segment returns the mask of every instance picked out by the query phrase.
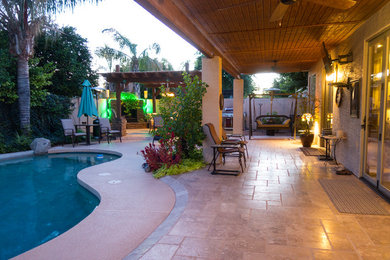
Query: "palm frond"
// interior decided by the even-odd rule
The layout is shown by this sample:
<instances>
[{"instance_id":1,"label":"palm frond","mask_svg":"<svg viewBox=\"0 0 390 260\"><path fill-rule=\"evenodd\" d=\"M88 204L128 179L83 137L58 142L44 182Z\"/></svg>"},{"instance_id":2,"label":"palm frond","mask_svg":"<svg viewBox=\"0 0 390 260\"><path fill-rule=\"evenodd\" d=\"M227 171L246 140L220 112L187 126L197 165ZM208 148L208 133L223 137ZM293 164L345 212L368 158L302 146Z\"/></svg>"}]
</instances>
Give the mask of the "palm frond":
<instances>
[{"instance_id":1,"label":"palm frond","mask_svg":"<svg viewBox=\"0 0 390 260\"><path fill-rule=\"evenodd\" d=\"M116 29L113 28L103 29L102 33L111 33L113 37L113 38L119 45L121 49L124 49L126 47L128 48L130 52L133 56L137 56L137 52L136 47L137 49L137 44L133 44L128 38L119 33Z\"/></svg>"}]
</instances>

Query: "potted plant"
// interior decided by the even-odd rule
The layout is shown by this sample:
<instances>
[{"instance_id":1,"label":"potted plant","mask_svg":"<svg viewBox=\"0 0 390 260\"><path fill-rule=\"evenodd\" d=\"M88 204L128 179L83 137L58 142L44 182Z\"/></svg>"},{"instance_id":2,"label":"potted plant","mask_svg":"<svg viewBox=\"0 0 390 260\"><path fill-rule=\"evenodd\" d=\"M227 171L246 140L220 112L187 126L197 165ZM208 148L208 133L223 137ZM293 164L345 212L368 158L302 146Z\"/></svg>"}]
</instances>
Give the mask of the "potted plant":
<instances>
[{"instance_id":1,"label":"potted plant","mask_svg":"<svg viewBox=\"0 0 390 260\"><path fill-rule=\"evenodd\" d=\"M303 123L304 132L300 135L301 142L303 147L311 147L312 144L314 139L314 134L311 133L311 129L313 122L313 118L312 114L308 113L304 113L301 118L301 119Z\"/></svg>"}]
</instances>

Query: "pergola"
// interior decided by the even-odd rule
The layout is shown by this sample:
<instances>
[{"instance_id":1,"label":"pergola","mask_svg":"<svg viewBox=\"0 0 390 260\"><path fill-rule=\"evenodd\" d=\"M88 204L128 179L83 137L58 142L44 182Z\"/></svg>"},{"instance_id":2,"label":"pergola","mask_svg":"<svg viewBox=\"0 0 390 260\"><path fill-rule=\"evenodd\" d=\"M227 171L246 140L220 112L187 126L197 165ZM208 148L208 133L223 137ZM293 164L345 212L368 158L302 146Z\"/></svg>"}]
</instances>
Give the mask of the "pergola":
<instances>
[{"instance_id":1,"label":"pergola","mask_svg":"<svg viewBox=\"0 0 390 260\"><path fill-rule=\"evenodd\" d=\"M102 73L101 74L106 80L107 82L115 84L116 93L116 97L119 102L116 102L116 111L118 116L122 115L121 114L121 106L120 108L121 93L123 90L125 85L129 83L139 83L143 84L146 88L152 88L153 108L153 113L157 112L156 111L156 97L157 93L156 89L163 85L167 85L170 87L176 87L183 84L183 71L158 71L136 72L119 72L119 66L116 67L116 72ZM197 76L201 79L201 71L188 71L187 73L192 76Z\"/></svg>"}]
</instances>

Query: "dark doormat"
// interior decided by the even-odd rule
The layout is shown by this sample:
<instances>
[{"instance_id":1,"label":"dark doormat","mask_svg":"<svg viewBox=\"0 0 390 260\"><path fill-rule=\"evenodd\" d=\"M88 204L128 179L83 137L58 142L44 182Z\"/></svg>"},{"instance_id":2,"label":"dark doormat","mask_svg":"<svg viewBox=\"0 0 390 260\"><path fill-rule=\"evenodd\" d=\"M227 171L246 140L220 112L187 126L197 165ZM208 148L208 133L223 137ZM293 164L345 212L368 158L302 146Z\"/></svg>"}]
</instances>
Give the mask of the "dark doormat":
<instances>
[{"instance_id":1,"label":"dark doormat","mask_svg":"<svg viewBox=\"0 0 390 260\"><path fill-rule=\"evenodd\" d=\"M325 191L339 212L344 213L356 214L371 215L390 215L389 212L380 205L381 198L376 194L372 191L365 191L363 186L362 188L357 181L352 178L348 180L318 179L319 181Z\"/></svg>"},{"instance_id":2,"label":"dark doormat","mask_svg":"<svg viewBox=\"0 0 390 260\"><path fill-rule=\"evenodd\" d=\"M316 156L325 155L325 151L323 149L319 149L311 147L300 147L300 149L305 155L306 156Z\"/></svg>"}]
</instances>

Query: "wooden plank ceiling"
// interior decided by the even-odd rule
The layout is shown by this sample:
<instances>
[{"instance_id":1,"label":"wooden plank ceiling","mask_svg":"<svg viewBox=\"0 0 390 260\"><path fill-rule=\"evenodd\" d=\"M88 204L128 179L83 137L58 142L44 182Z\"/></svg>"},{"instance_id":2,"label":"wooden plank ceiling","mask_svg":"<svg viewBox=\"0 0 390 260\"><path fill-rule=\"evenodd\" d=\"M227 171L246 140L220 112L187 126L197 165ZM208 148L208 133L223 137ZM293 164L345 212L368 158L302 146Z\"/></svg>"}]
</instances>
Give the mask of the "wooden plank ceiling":
<instances>
[{"instance_id":1,"label":"wooden plank ceiling","mask_svg":"<svg viewBox=\"0 0 390 260\"><path fill-rule=\"evenodd\" d=\"M348 10L335 9L310 2L310 0L299 0L295 3L290 5L281 22L269 22L270 18L280 0L134 0L202 52L208 57L216 55L222 57L224 69L236 77L239 73L250 74L261 72L282 72L305 71L321 58L321 45L323 41L328 49L335 47L355 31L361 24L390 0L356 0L356 4Z\"/></svg>"}]
</instances>

